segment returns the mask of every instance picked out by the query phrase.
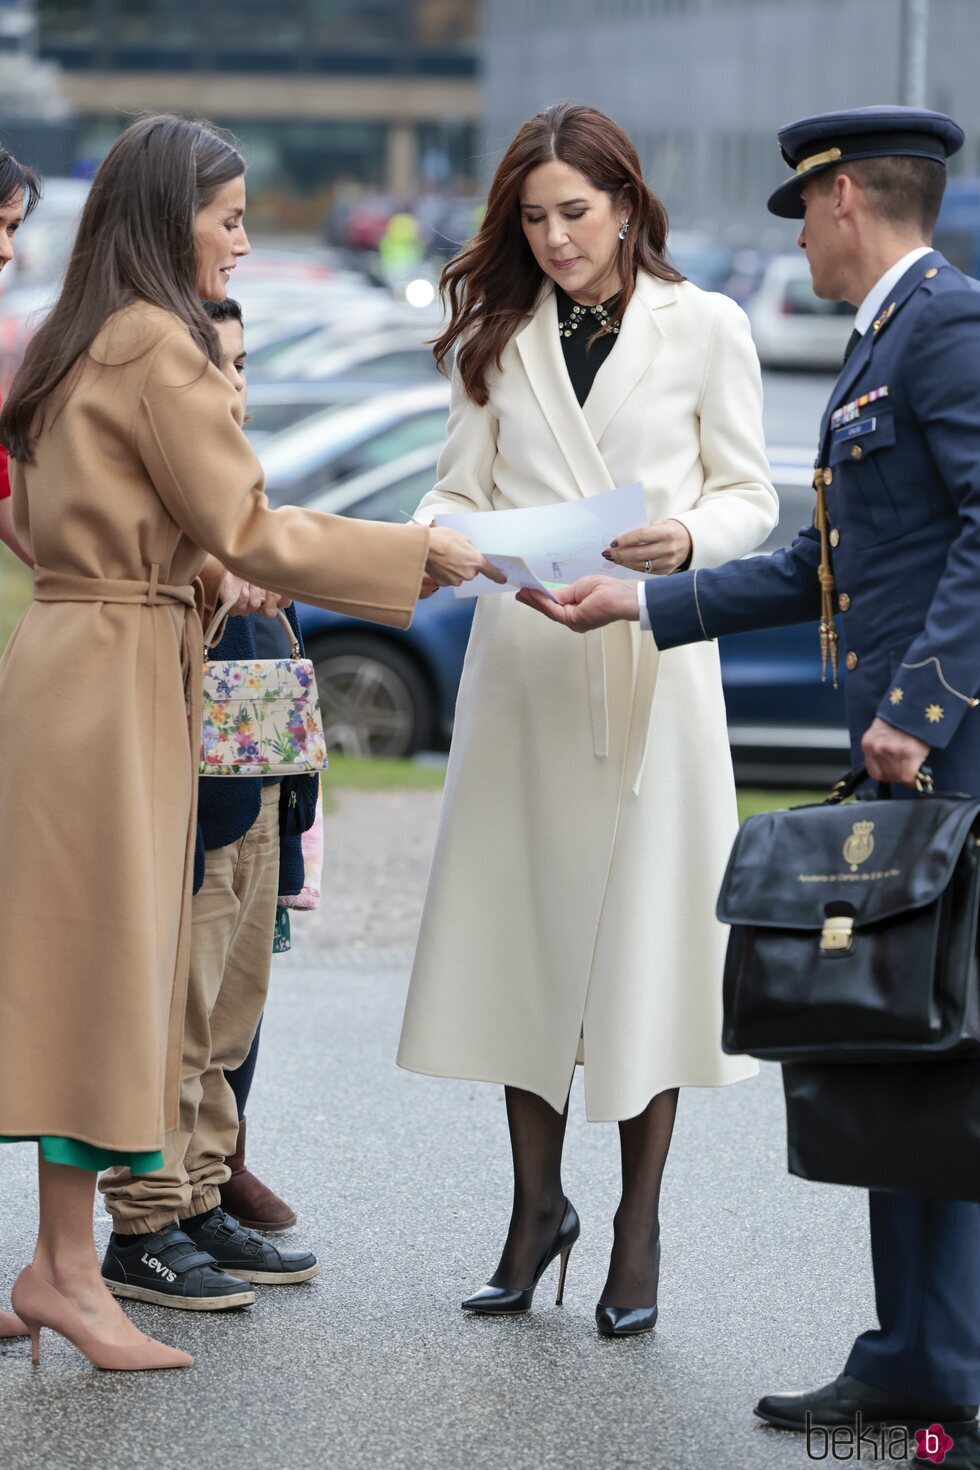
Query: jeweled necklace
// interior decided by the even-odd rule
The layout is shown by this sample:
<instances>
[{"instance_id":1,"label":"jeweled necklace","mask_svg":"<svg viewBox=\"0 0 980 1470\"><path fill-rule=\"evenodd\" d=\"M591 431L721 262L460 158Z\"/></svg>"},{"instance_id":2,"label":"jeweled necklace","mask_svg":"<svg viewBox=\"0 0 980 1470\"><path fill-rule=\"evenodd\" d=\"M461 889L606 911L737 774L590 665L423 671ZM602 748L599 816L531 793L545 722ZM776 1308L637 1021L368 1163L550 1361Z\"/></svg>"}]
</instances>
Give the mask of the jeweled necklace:
<instances>
[{"instance_id":1,"label":"jeweled necklace","mask_svg":"<svg viewBox=\"0 0 980 1470\"><path fill-rule=\"evenodd\" d=\"M563 321L558 322L559 334L564 338L570 338L590 316L594 318L600 330L613 335L618 335L621 323L619 319L613 319L604 304L585 306L573 303L569 316Z\"/></svg>"}]
</instances>

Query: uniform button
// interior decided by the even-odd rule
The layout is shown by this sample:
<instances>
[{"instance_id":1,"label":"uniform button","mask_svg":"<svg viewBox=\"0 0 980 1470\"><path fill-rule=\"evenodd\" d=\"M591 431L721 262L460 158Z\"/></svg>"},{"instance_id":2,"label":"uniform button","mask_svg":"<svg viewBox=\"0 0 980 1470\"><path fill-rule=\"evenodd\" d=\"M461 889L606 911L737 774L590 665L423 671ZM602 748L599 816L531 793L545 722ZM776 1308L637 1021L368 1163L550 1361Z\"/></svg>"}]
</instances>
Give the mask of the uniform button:
<instances>
[{"instance_id":1,"label":"uniform button","mask_svg":"<svg viewBox=\"0 0 980 1470\"><path fill-rule=\"evenodd\" d=\"M863 456L863 448L859 445L852 445L850 452L851 457L855 460L860 460Z\"/></svg>"},{"instance_id":2,"label":"uniform button","mask_svg":"<svg viewBox=\"0 0 980 1470\"><path fill-rule=\"evenodd\" d=\"M825 467L822 472L823 480L825 486L830 486L833 480L833 470L829 467Z\"/></svg>"},{"instance_id":3,"label":"uniform button","mask_svg":"<svg viewBox=\"0 0 980 1470\"><path fill-rule=\"evenodd\" d=\"M937 268L933 267L928 269L925 273L925 279L931 279L935 277L938 273Z\"/></svg>"},{"instance_id":4,"label":"uniform button","mask_svg":"<svg viewBox=\"0 0 980 1470\"><path fill-rule=\"evenodd\" d=\"M858 666L859 659L857 654L853 650L847 653L845 662L847 670L852 671Z\"/></svg>"},{"instance_id":5,"label":"uniform button","mask_svg":"<svg viewBox=\"0 0 980 1470\"><path fill-rule=\"evenodd\" d=\"M829 537L830 545L835 548L839 545L840 539L840 532L834 527L830 532Z\"/></svg>"},{"instance_id":6,"label":"uniform button","mask_svg":"<svg viewBox=\"0 0 980 1470\"><path fill-rule=\"evenodd\" d=\"M841 593L838 600L839 604L839 608L841 612L846 612L850 609L851 601L849 595L845 593Z\"/></svg>"}]
</instances>

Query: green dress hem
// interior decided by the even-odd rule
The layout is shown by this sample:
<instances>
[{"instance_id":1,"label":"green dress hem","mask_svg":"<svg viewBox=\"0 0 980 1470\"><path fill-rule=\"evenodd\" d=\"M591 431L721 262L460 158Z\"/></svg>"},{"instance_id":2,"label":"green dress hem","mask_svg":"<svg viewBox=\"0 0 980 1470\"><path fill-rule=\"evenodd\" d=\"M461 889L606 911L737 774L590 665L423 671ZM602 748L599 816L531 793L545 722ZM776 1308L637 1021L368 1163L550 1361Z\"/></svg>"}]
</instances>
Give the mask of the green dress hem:
<instances>
[{"instance_id":1,"label":"green dress hem","mask_svg":"<svg viewBox=\"0 0 980 1470\"><path fill-rule=\"evenodd\" d=\"M74 1167L95 1172L118 1166L129 1168L132 1173L140 1175L148 1174L164 1169L164 1157L161 1151L132 1153L101 1148L74 1139L54 1136L26 1136L20 1137L0 1136L0 1143L33 1142L40 1144L43 1159L49 1163Z\"/></svg>"}]
</instances>

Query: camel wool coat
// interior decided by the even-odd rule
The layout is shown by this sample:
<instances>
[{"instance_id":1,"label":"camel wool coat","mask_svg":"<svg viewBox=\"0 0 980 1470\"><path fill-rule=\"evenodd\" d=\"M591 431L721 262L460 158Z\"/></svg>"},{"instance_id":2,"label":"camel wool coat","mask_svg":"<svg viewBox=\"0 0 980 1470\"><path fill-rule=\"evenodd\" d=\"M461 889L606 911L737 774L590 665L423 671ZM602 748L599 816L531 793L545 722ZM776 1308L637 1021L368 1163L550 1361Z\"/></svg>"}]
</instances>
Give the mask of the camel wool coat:
<instances>
[{"instance_id":1,"label":"camel wool coat","mask_svg":"<svg viewBox=\"0 0 980 1470\"><path fill-rule=\"evenodd\" d=\"M46 407L32 463L12 465L15 532L37 562L35 594L0 664L0 1136L62 1135L113 1151L161 1150L165 1131L176 1127L187 966L201 687L203 570L215 595L223 566L265 587L329 608L402 628L410 622L427 554L428 533L418 528L360 523L290 507L268 508L260 467L242 431L240 398L215 366L207 362L178 317L142 302L115 314Z\"/></svg>"},{"instance_id":2,"label":"camel wool coat","mask_svg":"<svg viewBox=\"0 0 980 1470\"><path fill-rule=\"evenodd\" d=\"M754 1062L721 1053L721 979L727 931L714 918L716 897L738 821L717 647L709 642L659 655L651 636L632 621L580 636L497 593L478 603L459 694L446 788L398 1058L410 1070L515 1085L563 1108L577 1054L584 1060L587 1113L594 1120L629 1119L667 1087L732 1083L755 1073ZM675 516L692 534L694 567L712 566L757 548L778 520L761 427L761 374L744 313L727 298L643 275L623 317L619 338L580 410L561 354L554 290L546 285L534 313L507 345L484 408L468 401L457 379L437 485L421 503L418 515L545 506L641 481L650 522Z\"/></svg>"}]
</instances>

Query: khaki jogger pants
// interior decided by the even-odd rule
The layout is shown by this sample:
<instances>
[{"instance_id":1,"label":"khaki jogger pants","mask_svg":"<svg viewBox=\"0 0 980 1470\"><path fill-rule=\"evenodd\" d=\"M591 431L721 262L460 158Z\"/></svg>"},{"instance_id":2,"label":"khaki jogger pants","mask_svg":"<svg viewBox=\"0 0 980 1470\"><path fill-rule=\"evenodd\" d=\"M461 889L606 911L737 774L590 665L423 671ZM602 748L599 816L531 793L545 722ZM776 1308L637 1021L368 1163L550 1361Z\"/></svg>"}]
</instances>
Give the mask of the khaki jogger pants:
<instances>
[{"instance_id":1,"label":"khaki jogger pants","mask_svg":"<svg viewBox=\"0 0 980 1470\"><path fill-rule=\"evenodd\" d=\"M235 1151L239 1125L235 1098L224 1072L236 1069L246 1058L265 1004L269 981L278 891L280 843L279 818L280 785L264 786L259 814L250 830L232 845L207 851L204 884L193 898L190 973L184 1032L179 1128L166 1136L163 1169L150 1175L135 1176L126 1168L115 1168L102 1175L99 1186L118 1233L147 1234L220 1204L219 1186L230 1177L224 1160Z\"/></svg>"}]
</instances>

